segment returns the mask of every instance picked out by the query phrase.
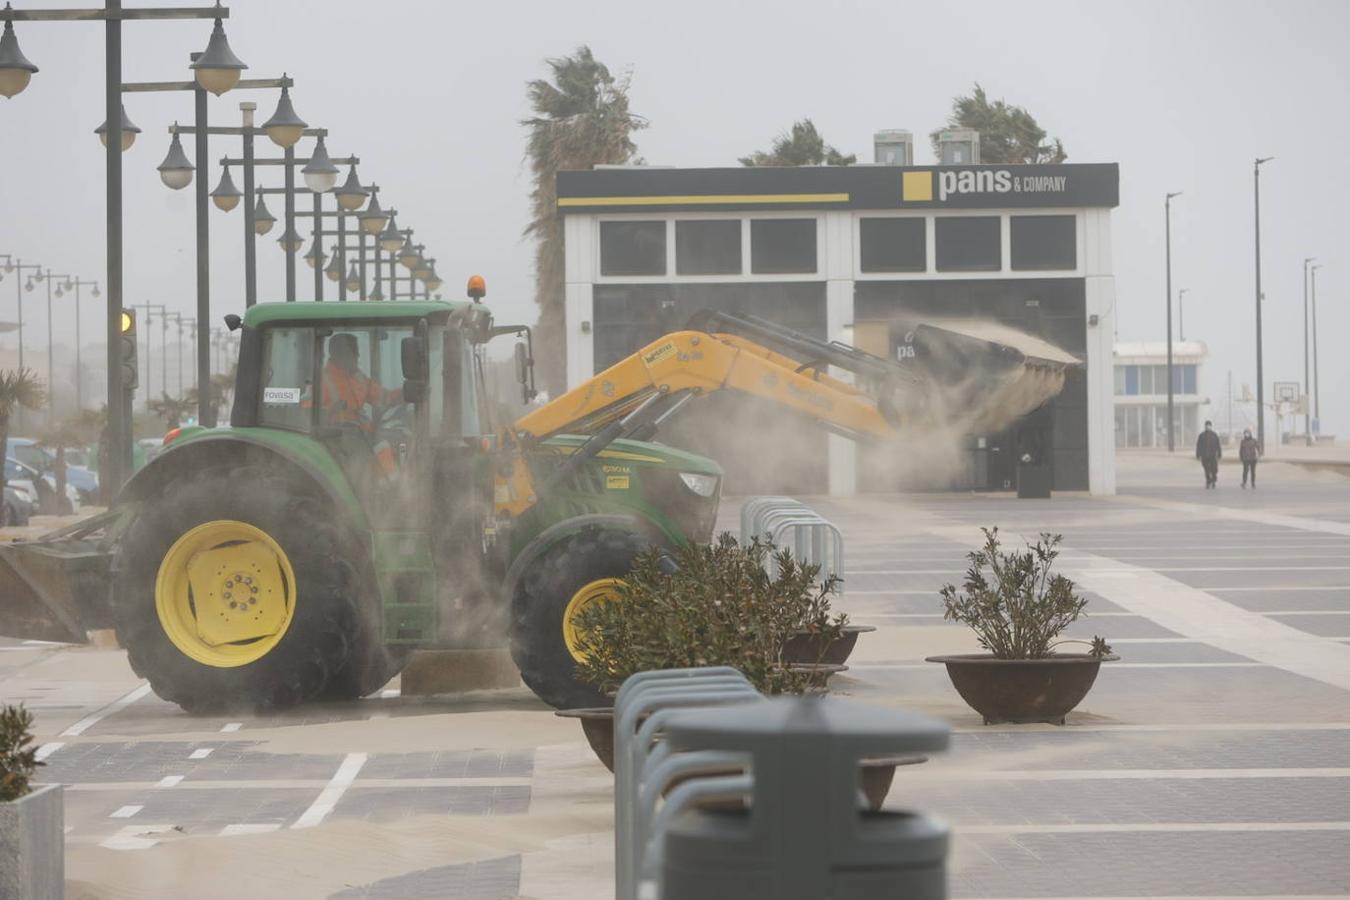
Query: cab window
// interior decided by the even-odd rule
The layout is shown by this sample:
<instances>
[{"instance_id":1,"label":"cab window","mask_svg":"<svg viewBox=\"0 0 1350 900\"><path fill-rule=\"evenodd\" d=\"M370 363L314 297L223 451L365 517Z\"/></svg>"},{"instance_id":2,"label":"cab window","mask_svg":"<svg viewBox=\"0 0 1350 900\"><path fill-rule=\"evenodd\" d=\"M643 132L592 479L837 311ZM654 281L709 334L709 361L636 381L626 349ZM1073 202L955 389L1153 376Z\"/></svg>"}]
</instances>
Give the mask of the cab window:
<instances>
[{"instance_id":1,"label":"cab window","mask_svg":"<svg viewBox=\"0 0 1350 900\"><path fill-rule=\"evenodd\" d=\"M263 338L261 393L259 408L260 425L300 431L309 431L313 420L312 409L315 333L313 328L274 327L264 331Z\"/></svg>"}]
</instances>

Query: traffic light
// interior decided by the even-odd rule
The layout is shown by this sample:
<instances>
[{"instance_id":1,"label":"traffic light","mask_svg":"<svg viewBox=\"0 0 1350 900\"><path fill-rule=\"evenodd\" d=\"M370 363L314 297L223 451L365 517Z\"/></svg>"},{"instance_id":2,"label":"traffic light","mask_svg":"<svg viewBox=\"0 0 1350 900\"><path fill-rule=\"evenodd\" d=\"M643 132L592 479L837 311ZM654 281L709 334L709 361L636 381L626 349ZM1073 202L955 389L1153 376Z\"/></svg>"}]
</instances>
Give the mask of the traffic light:
<instances>
[{"instance_id":1,"label":"traffic light","mask_svg":"<svg viewBox=\"0 0 1350 900\"><path fill-rule=\"evenodd\" d=\"M124 308L121 313L120 326L120 348L121 378L123 387L130 390L135 390L139 387L138 372L138 360L135 310Z\"/></svg>"}]
</instances>

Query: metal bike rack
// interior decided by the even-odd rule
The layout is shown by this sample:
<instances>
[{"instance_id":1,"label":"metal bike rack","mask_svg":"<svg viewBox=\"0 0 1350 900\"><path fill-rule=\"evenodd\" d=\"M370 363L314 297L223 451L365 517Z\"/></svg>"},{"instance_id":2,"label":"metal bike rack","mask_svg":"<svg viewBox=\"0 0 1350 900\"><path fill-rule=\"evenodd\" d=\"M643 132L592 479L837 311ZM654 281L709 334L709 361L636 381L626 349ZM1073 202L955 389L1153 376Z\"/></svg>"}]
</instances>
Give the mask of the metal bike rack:
<instances>
[{"instance_id":1,"label":"metal bike rack","mask_svg":"<svg viewBox=\"0 0 1350 900\"><path fill-rule=\"evenodd\" d=\"M757 536L791 550L794 556L803 563L820 565L822 574L844 577L844 546L842 533L839 528L799 501L789 497L768 496L751 498L741 510L741 543L748 543ZM771 576L777 575L776 565L771 558L765 566Z\"/></svg>"},{"instance_id":2,"label":"metal bike rack","mask_svg":"<svg viewBox=\"0 0 1350 900\"><path fill-rule=\"evenodd\" d=\"M667 780L677 775L689 776L700 770L699 763L725 769L736 766L736 760L725 758L725 754L669 760L669 751L655 741L669 715L680 708L750 703L763 699L741 672L729 666L642 672L632 676L622 684L615 701L615 840L616 900L637 900L640 870L651 841L652 827L660 791L647 788L649 777L656 774ZM702 782L691 782L676 789L689 787Z\"/></svg>"}]
</instances>

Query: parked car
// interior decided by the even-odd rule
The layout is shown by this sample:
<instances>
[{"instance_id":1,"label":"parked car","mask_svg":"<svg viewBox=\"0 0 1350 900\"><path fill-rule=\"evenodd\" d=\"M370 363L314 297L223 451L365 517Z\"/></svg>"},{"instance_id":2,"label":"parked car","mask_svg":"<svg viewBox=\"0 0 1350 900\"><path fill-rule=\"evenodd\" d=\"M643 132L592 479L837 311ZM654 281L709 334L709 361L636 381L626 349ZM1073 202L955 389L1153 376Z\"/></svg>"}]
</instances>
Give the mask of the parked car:
<instances>
[{"instance_id":1,"label":"parked car","mask_svg":"<svg viewBox=\"0 0 1350 900\"><path fill-rule=\"evenodd\" d=\"M54 477L56 460L55 452L37 444L32 438L9 438L6 447L6 458L11 457L43 473ZM99 487L97 475L83 465L71 465L70 454L67 450L66 480L68 485L73 485L78 492L80 501L84 503L97 502Z\"/></svg>"},{"instance_id":2,"label":"parked car","mask_svg":"<svg viewBox=\"0 0 1350 900\"><path fill-rule=\"evenodd\" d=\"M11 457L6 460L6 483L29 495L36 513L47 515L58 515L79 513L82 503L80 494L73 484L67 481L65 501L61 504L57 500L56 484L54 476L43 473L31 466Z\"/></svg>"},{"instance_id":3,"label":"parked car","mask_svg":"<svg viewBox=\"0 0 1350 900\"><path fill-rule=\"evenodd\" d=\"M29 494L17 488L7 485L4 491L3 504L0 508L0 527L19 526L25 526L29 524L29 520L35 509L35 505L30 498Z\"/></svg>"}]
</instances>

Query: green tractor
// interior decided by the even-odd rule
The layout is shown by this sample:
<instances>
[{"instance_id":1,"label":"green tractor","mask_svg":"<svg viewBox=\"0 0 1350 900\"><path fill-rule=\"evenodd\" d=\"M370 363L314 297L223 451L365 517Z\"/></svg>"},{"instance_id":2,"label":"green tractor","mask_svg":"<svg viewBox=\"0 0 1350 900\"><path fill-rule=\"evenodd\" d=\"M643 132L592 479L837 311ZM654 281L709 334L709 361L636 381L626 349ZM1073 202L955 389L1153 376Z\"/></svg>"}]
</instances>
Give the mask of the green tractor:
<instances>
[{"instance_id":1,"label":"green tractor","mask_svg":"<svg viewBox=\"0 0 1350 900\"><path fill-rule=\"evenodd\" d=\"M527 328L494 328L488 309L477 303L412 302L392 304L261 304L227 322L242 331L230 427L185 429L127 483L109 513L36 541L0 546L0 634L82 643L88 629L114 627L133 669L162 697L196 713L231 708L278 709L319 698L354 699L378 689L397 673L414 647L511 647L525 682L554 707L595 704L603 698L573 677L577 632L570 620L587 604L605 600L641 548L709 538L719 499L721 469L710 460L654 444L554 434L539 439L493 421L484 383L483 344L500 333L528 334ZM517 344L518 374L530 393L529 351Z\"/></svg>"},{"instance_id":2,"label":"green tractor","mask_svg":"<svg viewBox=\"0 0 1350 900\"><path fill-rule=\"evenodd\" d=\"M33 542L0 545L0 635L82 643L91 629L114 628L134 670L161 696L191 711L285 708L317 698L354 699L376 690L398 672L412 649L509 647L526 684L554 707L597 705L605 699L574 675L583 649L576 617L591 604L611 602L637 554L651 545L668 549L711 539L722 486L722 469L706 458L651 442L661 424L686 402L724 389L758 397L849 437L882 439L931 425L938 381L965 384L972 367L1000 381L963 405L1002 405L1033 393L1016 387L1029 372L1036 384L1060 384L1074 357L1030 351L949 330L918 326L910 333L918 349L901 363L750 317L708 311L513 422L496 422L485 385L483 348L494 336L530 334L518 326L496 327L480 302L264 303L225 321L242 332L230 427L185 429L127 483L109 512ZM528 402L533 394L531 351L516 343L516 373Z\"/></svg>"}]
</instances>

